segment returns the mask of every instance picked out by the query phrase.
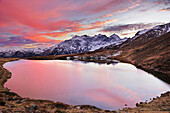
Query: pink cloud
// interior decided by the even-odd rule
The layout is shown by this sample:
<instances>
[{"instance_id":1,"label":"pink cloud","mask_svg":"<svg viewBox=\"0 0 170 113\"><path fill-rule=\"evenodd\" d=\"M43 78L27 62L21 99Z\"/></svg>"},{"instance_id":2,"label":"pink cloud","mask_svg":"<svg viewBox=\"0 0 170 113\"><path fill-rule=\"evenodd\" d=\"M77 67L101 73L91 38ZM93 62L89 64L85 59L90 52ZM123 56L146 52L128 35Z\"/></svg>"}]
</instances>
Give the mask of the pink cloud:
<instances>
[{"instance_id":1,"label":"pink cloud","mask_svg":"<svg viewBox=\"0 0 170 113\"><path fill-rule=\"evenodd\" d=\"M55 40L60 37L60 39L67 36L68 37L72 33L77 33L83 31L101 28L102 27L109 23L117 22L119 19L112 18L113 15L119 14L130 10L140 6L141 0L78 0L37 0L33 1L27 0L1 0L0 5L0 31L3 32L13 33L13 34L37 41L38 43L48 42L51 40ZM55 38L48 38L43 36L45 35Z\"/></svg>"}]
</instances>

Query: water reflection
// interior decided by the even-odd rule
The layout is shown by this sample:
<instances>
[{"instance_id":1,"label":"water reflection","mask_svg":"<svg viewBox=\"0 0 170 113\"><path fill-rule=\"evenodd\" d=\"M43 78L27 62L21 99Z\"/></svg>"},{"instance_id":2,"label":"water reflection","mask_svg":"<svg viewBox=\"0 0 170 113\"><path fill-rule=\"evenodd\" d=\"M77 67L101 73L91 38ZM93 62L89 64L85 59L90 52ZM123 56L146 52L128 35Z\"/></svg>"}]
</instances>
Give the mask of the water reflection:
<instances>
[{"instance_id":1,"label":"water reflection","mask_svg":"<svg viewBox=\"0 0 170 113\"><path fill-rule=\"evenodd\" d=\"M90 63L85 64L81 62L64 61L52 60L45 61L31 60L18 60L20 61L10 62L5 64L4 67L11 71L13 76L5 85L13 91L24 97L29 97L39 99L47 99L55 101L59 101L70 104L87 104L94 105L101 108L106 109L117 109L122 108L126 103L130 107L135 106L135 102L143 101L170 89L170 86L162 81L130 64L120 63L113 65Z\"/></svg>"}]
</instances>

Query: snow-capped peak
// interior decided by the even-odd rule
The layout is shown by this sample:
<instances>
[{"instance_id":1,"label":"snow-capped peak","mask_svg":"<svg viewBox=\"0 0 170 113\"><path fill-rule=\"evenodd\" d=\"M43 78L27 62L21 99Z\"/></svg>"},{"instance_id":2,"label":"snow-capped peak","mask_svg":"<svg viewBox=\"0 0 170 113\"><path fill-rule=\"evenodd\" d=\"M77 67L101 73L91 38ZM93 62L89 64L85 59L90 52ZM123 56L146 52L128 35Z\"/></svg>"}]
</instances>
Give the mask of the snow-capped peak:
<instances>
[{"instance_id":1,"label":"snow-capped peak","mask_svg":"<svg viewBox=\"0 0 170 113\"><path fill-rule=\"evenodd\" d=\"M136 33L136 35L141 35L145 33L151 29L145 29L143 30L142 30Z\"/></svg>"},{"instance_id":2,"label":"snow-capped peak","mask_svg":"<svg viewBox=\"0 0 170 113\"><path fill-rule=\"evenodd\" d=\"M109 37L108 37L105 35L99 34L94 36L83 35L81 36L77 36L77 35L72 38L68 40L66 40L62 42L61 43L54 46L47 52L51 52L49 53L48 54L54 55L65 54L82 53L82 52L93 51L102 47L104 47L112 44L116 45L120 44L125 41L124 39L120 39L118 35L114 34Z\"/></svg>"},{"instance_id":3,"label":"snow-capped peak","mask_svg":"<svg viewBox=\"0 0 170 113\"><path fill-rule=\"evenodd\" d=\"M114 34L109 37L112 38L113 38L118 41L119 39L120 41L120 37L118 35Z\"/></svg>"},{"instance_id":4,"label":"snow-capped peak","mask_svg":"<svg viewBox=\"0 0 170 113\"><path fill-rule=\"evenodd\" d=\"M132 38L135 39L143 34L147 35L148 36L150 34L155 35L151 37L158 37L164 34L169 32L170 30L170 23L168 23L163 25L158 25L150 29L145 29L137 32L135 36Z\"/></svg>"},{"instance_id":5,"label":"snow-capped peak","mask_svg":"<svg viewBox=\"0 0 170 113\"><path fill-rule=\"evenodd\" d=\"M26 48L13 46L13 47L6 48L2 48L1 46L0 51L0 57L24 57L35 56L40 55L49 48Z\"/></svg>"}]
</instances>

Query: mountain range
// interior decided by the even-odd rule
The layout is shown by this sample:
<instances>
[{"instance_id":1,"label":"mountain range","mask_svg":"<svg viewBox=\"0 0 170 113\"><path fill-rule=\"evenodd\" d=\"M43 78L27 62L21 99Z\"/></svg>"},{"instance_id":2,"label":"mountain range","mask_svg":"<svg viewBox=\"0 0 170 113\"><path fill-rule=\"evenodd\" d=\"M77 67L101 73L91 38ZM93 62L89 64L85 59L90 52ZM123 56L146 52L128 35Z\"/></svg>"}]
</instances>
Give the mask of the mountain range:
<instances>
[{"instance_id":1,"label":"mountain range","mask_svg":"<svg viewBox=\"0 0 170 113\"><path fill-rule=\"evenodd\" d=\"M144 30L138 31L134 37L128 39L128 38L121 39L118 35L114 34L109 37L108 37L105 35L99 34L94 36L90 36L86 35L78 36L77 35L68 40L66 40L55 45L55 46L47 48L19 48L15 47L4 49L5 48L0 48L0 57L6 57L4 58L15 57L20 57L18 58L26 57L41 56L54 55L58 55L71 54L80 53L97 50L98 49L113 49L113 47L125 46L125 45L130 43L128 42L134 42L129 44L133 45L135 47L136 43L137 45L140 44L135 42L137 41L132 41L140 38L140 41L145 42L155 37L159 37L169 32L170 32L170 23L166 23L168 24L160 25L156 26L150 29L146 29ZM121 44L124 43L126 44Z\"/></svg>"},{"instance_id":2,"label":"mountain range","mask_svg":"<svg viewBox=\"0 0 170 113\"><path fill-rule=\"evenodd\" d=\"M47 48L18 48L16 47L5 49L4 48L0 49L0 57L8 57L6 58L13 57L20 57L18 58L25 57L39 56L54 55L61 55L68 54L81 53L89 51L93 51L102 47L108 46L109 45L113 45L115 46L120 44L127 40L127 38L123 39L120 39L120 37L118 35L114 34L109 37L106 36L106 35L98 34L100 35L91 36L85 35L81 36L77 36L77 35L68 40L66 40L55 45L55 46Z\"/></svg>"}]
</instances>

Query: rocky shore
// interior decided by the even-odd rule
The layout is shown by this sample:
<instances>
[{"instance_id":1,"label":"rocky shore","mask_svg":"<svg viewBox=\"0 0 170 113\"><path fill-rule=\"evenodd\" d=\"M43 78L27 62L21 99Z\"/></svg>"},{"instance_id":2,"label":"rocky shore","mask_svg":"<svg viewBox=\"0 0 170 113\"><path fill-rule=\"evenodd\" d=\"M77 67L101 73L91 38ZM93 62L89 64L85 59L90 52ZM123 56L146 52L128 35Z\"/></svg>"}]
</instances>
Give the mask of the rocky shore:
<instances>
[{"instance_id":1,"label":"rocky shore","mask_svg":"<svg viewBox=\"0 0 170 113\"><path fill-rule=\"evenodd\" d=\"M3 64L7 62L18 60L18 58L0 58L0 91L8 91L8 89L6 88L4 88L4 84L7 80L7 79L11 78L12 75L11 74L8 70L3 67Z\"/></svg>"},{"instance_id":2,"label":"rocky shore","mask_svg":"<svg viewBox=\"0 0 170 113\"><path fill-rule=\"evenodd\" d=\"M151 102L146 102L148 101L144 102L136 103L136 107L134 108L125 108L119 112L122 113L126 112L131 113L140 113L138 112L143 113L163 113L167 112L169 113L170 111L170 91L167 92L163 94L160 95L162 96L156 96L158 97L148 100Z\"/></svg>"},{"instance_id":3,"label":"rocky shore","mask_svg":"<svg viewBox=\"0 0 170 113\"><path fill-rule=\"evenodd\" d=\"M97 112L104 113L105 111L106 110L102 110L94 106L86 105L77 105L75 106L66 104L59 102L55 102L47 100L38 100L27 98L23 98L16 94L16 93L5 91L1 91L0 94L0 112L5 113L13 113L18 112L25 113L63 113L72 112L70 113L77 112Z\"/></svg>"}]
</instances>

